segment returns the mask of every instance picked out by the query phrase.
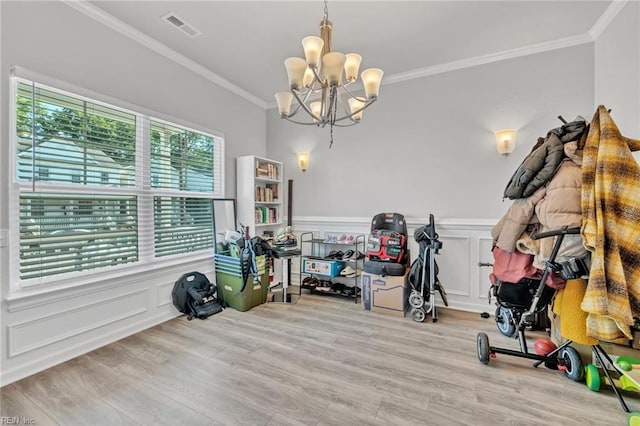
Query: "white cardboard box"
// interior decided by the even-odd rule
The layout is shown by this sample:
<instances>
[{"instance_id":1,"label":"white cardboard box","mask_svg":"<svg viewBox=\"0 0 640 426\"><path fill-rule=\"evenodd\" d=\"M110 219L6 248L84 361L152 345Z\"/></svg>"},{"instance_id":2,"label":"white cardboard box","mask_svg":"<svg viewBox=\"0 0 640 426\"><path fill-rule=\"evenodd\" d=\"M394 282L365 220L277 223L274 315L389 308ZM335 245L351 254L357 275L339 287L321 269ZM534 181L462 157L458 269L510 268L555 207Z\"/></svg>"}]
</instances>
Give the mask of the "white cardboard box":
<instances>
[{"instance_id":1,"label":"white cardboard box","mask_svg":"<svg viewBox=\"0 0 640 426\"><path fill-rule=\"evenodd\" d=\"M405 285L405 278L406 274L402 276L381 276L364 272L362 275L362 299L364 309L395 316L404 317L407 306L407 301L409 293Z\"/></svg>"}]
</instances>

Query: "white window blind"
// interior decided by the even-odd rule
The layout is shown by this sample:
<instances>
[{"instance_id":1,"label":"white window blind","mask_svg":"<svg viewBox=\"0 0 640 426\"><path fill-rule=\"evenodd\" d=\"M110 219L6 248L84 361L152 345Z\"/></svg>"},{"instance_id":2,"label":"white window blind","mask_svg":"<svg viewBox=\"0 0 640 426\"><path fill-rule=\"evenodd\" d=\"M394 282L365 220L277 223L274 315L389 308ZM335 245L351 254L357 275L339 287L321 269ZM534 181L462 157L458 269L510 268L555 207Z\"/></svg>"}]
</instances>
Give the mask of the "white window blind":
<instances>
[{"instance_id":1,"label":"white window blind","mask_svg":"<svg viewBox=\"0 0 640 426\"><path fill-rule=\"evenodd\" d=\"M20 281L55 279L69 273L146 262L169 255L180 256L211 249L213 245L211 199L224 196L224 139L92 99L16 77L13 81L15 97L15 136L14 177L18 190L13 201L18 205Z\"/></svg>"},{"instance_id":2,"label":"white window blind","mask_svg":"<svg viewBox=\"0 0 640 426\"><path fill-rule=\"evenodd\" d=\"M155 256L159 257L213 248L213 234L212 203L210 198L174 197L167 197L155 196L154 201L154 228Z\"/></svg>"},{"instance_id":3,"label":"white window blind","mask_svg":"<svg viewBox=\"0 0 640 426\"><path fill-rule=\"evenodd\" d=\"M220 194L221 182L220 172L223 160L221 153L222 139L158 120L150 120L150 129L151 156L150 163L151 187L154 194L154 251L156 257L185 253L213 248L213 226L211 204L213 197Z\"/></svg>"},{"instance_id":4,"label":"white window blind","mask_svg":"<svg viewBox=\"0 0 640 426\"><path fill-rule=\"evenodd\" d=\"M137 235L137 202L135 196L109 196L77 195L54 193L22 192L20 196L20 278L24 280L134 262L138 260Z\"/></svg>"},{"instance_id":5,"label":"white window blind","mask_svg":"<svg viewBox=\"0 0 640 426\"><path fill-rule=\"evenodd\" d=\"M221 169L221 140L215 137L192 131L170 124L152 120L150 124L151 130L151 184L153 188L166 189L194 192L217 193L219 196L222 192L220 183L222 177L214 172Z\"/></svg>"},{"instance_id":6,"label":"white window blind","mask_svg":"<svg viewBox=\"0 0 640 426\"><path fill-rule=\"evenodd\" d=\"M25 181L35 181L54 183L68 183L88 185L99 185L115 187L130 187L135 185L136 118L133 114L42 88L32 84L19 83L17 88L16 111L17 149L17 179Z\"/></svg>"}]
</instances>

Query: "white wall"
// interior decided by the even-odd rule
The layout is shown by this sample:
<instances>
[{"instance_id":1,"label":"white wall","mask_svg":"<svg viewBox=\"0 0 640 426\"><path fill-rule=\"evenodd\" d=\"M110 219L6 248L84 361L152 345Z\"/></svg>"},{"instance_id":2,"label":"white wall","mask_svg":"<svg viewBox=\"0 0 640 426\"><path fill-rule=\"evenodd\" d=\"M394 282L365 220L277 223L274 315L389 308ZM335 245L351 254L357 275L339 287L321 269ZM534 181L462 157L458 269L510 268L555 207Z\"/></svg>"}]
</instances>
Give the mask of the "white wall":
<instances>
[{"instance_id":1,"label":"white wall","mask_svg":"<svg viewBox=\"0 0 640 426\"><path fill-rule=\"evenodd\" d=\"M235 157L248 154L266 155L266 122L264 110L176 64L60 2L11 2L1 1L1 89L0 200L0 228L12 238L17 238L17 233L9 229L8 206L9 183L6 174L9 162L9 68L16 66L154 111L177 122L224 133L226 138L226 187L228 196L235 195ZM212 275L213 265L209 256L172 265L168 260L145 270L130 271L121 276L87 275L87 285L36 295L25 292L10 294L9 248L4 246L0 248L1 310L0 362L1 368L0 386L175 316L170 295L173 283L185 272L196 270Z\"/></svg>"},{"instance_id":2,"label":"white wall","mask_svg":"<svg viewBox=\"0 0 640 426\"><path fill-rule=\"evenodd\" d=\"M392 211L405 214L410 230L410 245L418 252L412 237L414 228L425 223L429 213L434 214L444 245L439 260L442 281L449 293L450 306L460 309L476 311L492 310L486 301L489 270L479 268L476 263L490 261L491 229L512 202L502 200L503 190L510 177L539 137L561 124L556 117L561 114L569 121L579 114L589 118L593 111L593 44L587 44L383 86L378 102L365 111L363 122L354 127L334 130L335 145L330 150L328 131L310 127L297 126L280 119L274 109L267 112L268 156L285 161L285 179L294 179L293 202L293 221L296 231L313 231L320 236L325 232L369 232L371 216L381 212ZM511 127L518 129L516 151L506 158L496 153L494 131ZM302 174L297 167L294 152L311 150L310 168Z\"/></svg>"},{"instance_id":3,"label":"white wall","mask_svg":"<svg viewBox=\"0 0 640 426\"><path fill-rule=\"evenodd\" d=\"M595 89L594 106L603 105L612 110L611 114L622 134L628 137L640 139L640 3L630 0L595 42Z\"/></svg>"},{"instance_id":4,"label":"white wall","mask_svg":"<svg viewBox=\"0 0 640 426\"><path fill-rule=\"evenodd\" d=\"M267 112L268 156L285 162L285 179L294 179L293 216L354 217L370 217L382 211L396 211L411 217L425 217L429 212L440 218L499 218L509 205L502 201L502 192L511 175L540 136L545 136L548 130L562 124L556 117L560 114L569 120L580 114L589 117L593 112L593 44L579 46L513 59L389 85L382 85L379 100L365 111L362 123L353 127L334 129L334 146L329 150L329 131L311 126L297 126L279 118L275 109ZM505 158L496 153L494 132L504 128L518 128L516 152ZM296 166L295 151L311 151L309 170L303 173Z\"/></svg>"}]
</instances>

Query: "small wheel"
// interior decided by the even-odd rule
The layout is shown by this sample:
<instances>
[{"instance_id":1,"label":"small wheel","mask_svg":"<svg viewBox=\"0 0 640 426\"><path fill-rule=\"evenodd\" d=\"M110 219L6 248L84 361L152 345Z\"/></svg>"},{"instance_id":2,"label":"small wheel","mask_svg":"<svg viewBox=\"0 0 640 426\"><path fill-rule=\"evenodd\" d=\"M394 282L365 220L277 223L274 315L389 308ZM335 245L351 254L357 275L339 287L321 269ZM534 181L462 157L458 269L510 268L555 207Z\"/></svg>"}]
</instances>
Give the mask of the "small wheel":
<instances>
[{"instance_id":1,"label":"small wheel","mask_svg":"<svg viewBox=\"0 0 640 426\"><path fill-rule=\"evenodd\" d=\"M497 327L500 332L504 335L508 337L513 337L516 332L516 328L511 311L504 307L499 305L496 309L495 314L495 318Z\"/></svg>"},{"instance_id":2,"label":"small wheel","mask_svg":"<svg viewBox=\"0 0 640 426\"><path fill-rule=\"evenodd\" d=\"M639 426L640 424L640 413L636 412L631 412L627 414L627 425L630 426Z\"/></svg>"},{"instance_id":3,"label":"small wheel","mask_svg":"<svg viewBox=\"0 0 640 426\"><path fill-rule=\"evenodd\" d=\"M424 321L426 317L426 313L424 309L422 308L415 308L413 309L412 310L412 317L414 321L418 322L422 322Z\"/></svg>"},{"instance_id":4,"label":"small wheel","mask_svg":"<svg viewBox=\"0 0 640 426\"><path fill-rule=\"evenodd\" d=\"M413 290L410 295L409 298L409 304L414 308L421 308L424 304L424 299L422 295L417 292L417 291Z\"/></svg>"},{"instance_id":5,"label":"small wheel","mask_svg":"<svg viewBox=\"0 0 640 426\"><path fill-rule=\"evenodd\" d=\"M490 357L490 352L489 339L486 333L478 333L477 338L477 353L479 361L485 365L489 363Z\"/></svg>"},{"instance_id":6,"label":"small wheel","mask_svg":"<svg viewBox=\"0 0 640 426\"><path fill-rule=\"evenodd\" d=\"M582 361L579 354L576 349L575 349L570 346L566 347L560 352L559 359L563 361L564 367L566 368L565 375L570 379L577 382L584 380L585 370Z\"/></svg>"},{"instance_id":7,"label":"small wheel","mask_svg":"<svg viewBox=\"0 0 640 426\"><path fill-rule=\"evenodd\" d=\"M595 365L591 364L587 364L585 367L585 381L588 388L593 391L598 392L600 389L601 381L598 369Z\"/></svg>"}]
</instances>

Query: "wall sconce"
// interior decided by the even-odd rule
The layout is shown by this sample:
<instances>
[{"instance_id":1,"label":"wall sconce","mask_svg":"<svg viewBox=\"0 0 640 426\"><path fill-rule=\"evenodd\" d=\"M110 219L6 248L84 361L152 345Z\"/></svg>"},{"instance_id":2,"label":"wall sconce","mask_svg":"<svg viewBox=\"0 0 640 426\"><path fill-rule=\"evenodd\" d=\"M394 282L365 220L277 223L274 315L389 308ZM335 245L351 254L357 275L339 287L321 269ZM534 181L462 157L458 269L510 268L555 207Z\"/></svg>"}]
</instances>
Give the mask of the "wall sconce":
<instances>
[{"instance_id":1,"label":"wall sconce","mask_svg":"<svg viewBox=\"0 0 640 426\"><path fill-rule=\"evenodd\" d=\"M515 147L515 142L517 130L513 129L504 129L496 132L496 143L497 151L502 155L508 155L514 151Z\"/></svg>"},{"instance_id":2,"label":"wall sconce","mask_svg":"<svg viewBox=\"0 0 640 426\"><path fill-rule=\"evenodd\" d=\"M297 152L298 165L301 171L304 172L306 171L309 165L310 152L300 152L298 154Z\"/></svg>"}]
</instances>

